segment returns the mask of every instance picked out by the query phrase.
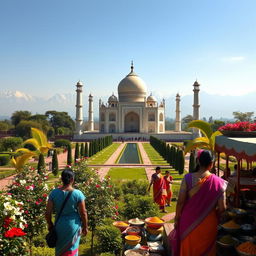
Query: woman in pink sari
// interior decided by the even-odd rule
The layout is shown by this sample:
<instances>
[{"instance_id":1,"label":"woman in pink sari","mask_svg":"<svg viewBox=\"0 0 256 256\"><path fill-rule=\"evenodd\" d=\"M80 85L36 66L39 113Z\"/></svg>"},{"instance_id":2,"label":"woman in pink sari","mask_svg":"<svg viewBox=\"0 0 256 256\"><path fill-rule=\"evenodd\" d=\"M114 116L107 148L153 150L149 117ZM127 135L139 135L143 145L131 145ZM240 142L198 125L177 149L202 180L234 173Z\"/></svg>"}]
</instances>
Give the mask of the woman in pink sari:
<instances>
[{"instance_id":1,"label":"woman in pink sari","mask_svg":"<svg viewBox=\"0 0 256 256\"><path fill-rule=\"evenodd\" d=\"M175 225L175 229L171 234L172 256L216 256L216 251L215 242L216 242L218 219L220 215L225 209L225 192L227 184L226 181L209 172L212 167L213 159L210 151L205 150L200 152L198 159L200 167L198 172L186 174L182 182L176 209Z\"/></svg>"}]
</instances>

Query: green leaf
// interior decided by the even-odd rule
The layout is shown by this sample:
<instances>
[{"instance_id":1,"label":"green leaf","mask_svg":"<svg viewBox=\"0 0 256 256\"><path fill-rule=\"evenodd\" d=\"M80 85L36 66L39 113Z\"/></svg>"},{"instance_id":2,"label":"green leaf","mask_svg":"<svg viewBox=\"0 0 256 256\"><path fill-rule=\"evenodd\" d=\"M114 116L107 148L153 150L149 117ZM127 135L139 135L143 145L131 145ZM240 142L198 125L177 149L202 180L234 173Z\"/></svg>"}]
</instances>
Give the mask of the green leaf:
<instances>
[{"instance_id":1,"label":"green leaf","mask_svg":"<svg viewBox=\"0 0 256 256\"><path fill-rule=\"evenodd\" d=\"M191 121L188 125L188 128L196 128L200 130L209 140L213 132L210 124L204 121L200 120L195 120Z\"/></svg>"}]
</instances>

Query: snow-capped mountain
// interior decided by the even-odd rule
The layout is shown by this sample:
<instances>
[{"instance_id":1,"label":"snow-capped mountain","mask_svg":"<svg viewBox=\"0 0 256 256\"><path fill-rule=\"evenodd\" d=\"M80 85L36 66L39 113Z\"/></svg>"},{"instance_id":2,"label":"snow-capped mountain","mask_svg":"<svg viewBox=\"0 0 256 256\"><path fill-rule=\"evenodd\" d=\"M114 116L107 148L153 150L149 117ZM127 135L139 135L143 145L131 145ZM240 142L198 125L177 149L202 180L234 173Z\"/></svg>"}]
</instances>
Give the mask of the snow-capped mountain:
<instances>
[{"instance_id":1,"label":"snow-capped mountain","mask_svg":"<svg viewBox=\"0 0 256 256\"><path fill-rule=\"evenodd\" d=\"M64 111L69 113L73 117L75 117L76 94L68 93L70 94L56 94L48 98L32 96L20 91L7 91L1 92L0 90L0 116L11 116L14 111L21 110L27 110L33 113L44 113L49 110ZM200 116L208 118L211 116L216 119L221 118L232 118L232 113L235 111L247 112L254 111L256 115L256 103L255 105L256 92L240 96L228 96L214 95L204 92L200 92ZM192 114L193 94L181 97L181 116L183 117L189 114ZM166 106L166 117L175 118L175 95L170 96L165 98ZM88 116L88 95L83 95L83 112L84 116ZM98 105L99 98L95 95L94 100L94 116L97 117L99 112ZM153 94L157 99L159 103L162 99L161 95L153 92ZM101 99L105 102L107 102L108 96L107 95Z\"/></svg>"}]
</instances>

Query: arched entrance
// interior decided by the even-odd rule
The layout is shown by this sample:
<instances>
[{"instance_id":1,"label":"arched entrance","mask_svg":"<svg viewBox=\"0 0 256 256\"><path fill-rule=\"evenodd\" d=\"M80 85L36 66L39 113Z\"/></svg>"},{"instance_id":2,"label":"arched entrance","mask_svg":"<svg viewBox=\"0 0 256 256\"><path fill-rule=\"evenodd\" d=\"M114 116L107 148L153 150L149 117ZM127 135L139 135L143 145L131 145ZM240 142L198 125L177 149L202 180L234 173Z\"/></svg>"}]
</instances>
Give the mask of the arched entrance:
<instances>
[{"instance_id":1,"label":"arched entrance","mask_svg":"<svg viewBox=\"0 0 256 256\"><path fill-rule=\"evenodd\" d=\"M125 117L124 125L125 129L124 128L125 132L139 132L139 115L134 112L132 112L128 113Z\"/></svg>"}]
</instances>

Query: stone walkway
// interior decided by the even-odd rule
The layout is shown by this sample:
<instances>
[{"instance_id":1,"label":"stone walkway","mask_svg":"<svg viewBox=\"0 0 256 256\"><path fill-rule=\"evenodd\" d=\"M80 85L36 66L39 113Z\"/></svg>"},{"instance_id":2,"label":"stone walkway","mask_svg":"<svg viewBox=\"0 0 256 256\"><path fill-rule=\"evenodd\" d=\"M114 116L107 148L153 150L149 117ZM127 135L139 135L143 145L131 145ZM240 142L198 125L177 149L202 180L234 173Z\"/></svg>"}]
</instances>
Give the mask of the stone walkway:
<instances>
[{"instance_id":1,"label":"stone walkway","mask_svg":"<svg viewBox=\"0 0 256 256\"><path fill-rule=\"evenodd\" d=\"M0 191L3 190L5 190L7 186L11 184L14 180L16 175L11 175L13 176L10 176L0 180ZM67 152L63 153L61 153L57 155L58 158L59 168L62 168L66 166L67 158ZM48 164L52 161L52 157L49 157L45 158L45 163ZM9 170L14 170L14 168L0 168L0 169ZM72 155L74 155L74 153L75 149L72 149ZM34 162L34 160L33 160L29 162Z\"/></svg>"}]
</instances>

